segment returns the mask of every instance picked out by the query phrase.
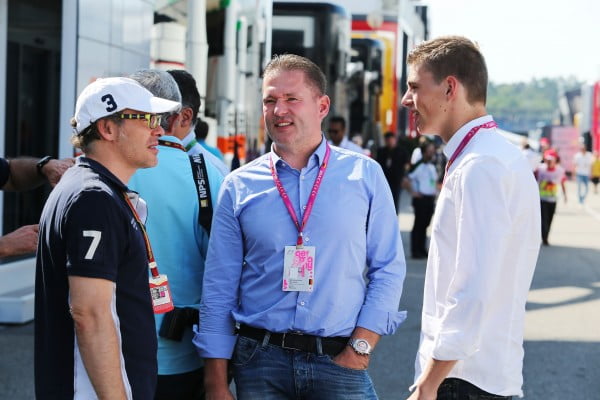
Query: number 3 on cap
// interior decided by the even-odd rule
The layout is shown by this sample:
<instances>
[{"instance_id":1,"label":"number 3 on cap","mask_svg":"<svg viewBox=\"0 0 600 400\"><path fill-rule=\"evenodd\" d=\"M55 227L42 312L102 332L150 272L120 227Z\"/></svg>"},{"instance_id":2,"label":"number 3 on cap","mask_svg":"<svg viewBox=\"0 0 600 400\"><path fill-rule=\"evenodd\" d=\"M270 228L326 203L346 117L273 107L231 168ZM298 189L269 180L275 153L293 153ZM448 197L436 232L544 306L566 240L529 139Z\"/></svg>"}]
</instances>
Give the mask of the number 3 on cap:
<instances>
[{"instance_id":1,"label":"number 3 on cap","mask_svg":"<svg viewBox=\"0 0 600 400\"><path fill-rule=\"evenodd\" d=\"M84 257L87 260L92 260L101 239L102 231L88 230L87 231L83 231L83 237L92 237L92 241L88 250Z\"/></svg>"},{"instance_id":2,"label":"number 3 on cap","mask_svg":"<svg viewBox=\"0 0 600 400\"><path fill-rule=\"evenodd\" d=\"M107 94L101 97L101 99L102 103L103 102L107 104L106 110L107 112L111 112L117 109L117 105L112 95L111 94Z\"/></svg>"}]
</instances>

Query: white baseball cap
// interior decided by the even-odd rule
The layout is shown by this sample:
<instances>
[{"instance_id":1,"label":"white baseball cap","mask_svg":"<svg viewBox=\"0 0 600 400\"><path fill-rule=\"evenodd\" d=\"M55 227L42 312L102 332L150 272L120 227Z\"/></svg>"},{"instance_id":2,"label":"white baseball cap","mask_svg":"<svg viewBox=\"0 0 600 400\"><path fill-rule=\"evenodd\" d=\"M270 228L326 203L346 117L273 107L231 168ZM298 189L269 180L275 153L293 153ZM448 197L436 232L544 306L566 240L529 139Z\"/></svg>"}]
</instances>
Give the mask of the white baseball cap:
<instances>
[{"instance_id":1,"label":"white baseball cap","mask_svg":"<svg viewBox=\"0 0 600 400\"><path fill-rule=\"evenodd\" d=\"M142 112L156 114L179 111L181 103L157 97L134 80L129 78L121 77L100 78L87 86L82 92L77 99L75 115L71 122L76 133L79 134L93 123L99 119L125 109L130 109Z\"/></svg>"}]
</instances>

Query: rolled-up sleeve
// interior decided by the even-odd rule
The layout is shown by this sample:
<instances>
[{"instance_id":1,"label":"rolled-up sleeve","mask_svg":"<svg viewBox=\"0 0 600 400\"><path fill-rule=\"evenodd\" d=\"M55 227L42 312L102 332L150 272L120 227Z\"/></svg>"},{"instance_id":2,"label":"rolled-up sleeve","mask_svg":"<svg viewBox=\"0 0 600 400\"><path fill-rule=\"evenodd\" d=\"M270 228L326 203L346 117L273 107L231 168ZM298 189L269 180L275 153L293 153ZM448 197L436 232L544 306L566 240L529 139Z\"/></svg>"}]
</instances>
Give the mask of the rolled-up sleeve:
<instances>
[{"instance_id":1,"label":"rolled-up sleeve","mask_svg":"<svg viewBox=\"0 0 600 400\"><path fill-rule=\"evenodd\" d=\"M367 235L367 277L369 281L364 302L358 317L357 325L370 330L380 335L392 335L406 318L406 311L398 311L399 304L406 272L406 265L398 221L390 189L379 165L373 164L373 173L371 193L371 203L368 220Z\"/></svg>"},{"instance_id":2,"label":"rolled-up sleeve","mask_svg":"<svg viewBox=\"0 0 600 400\"><path fill-rule=\"evenodd\" d=\"M193 340L200 355L205 358L231 358L237 337L234 333L234 321L232 317L232 311L237 307L239 283L243 261L243 245L241 229L238 220L235 215L234 208L235 189L231 179L226 178L221 187L213 220L204 276L202 298L200 306L200 323Z\"/></svg>"}]
</instances>

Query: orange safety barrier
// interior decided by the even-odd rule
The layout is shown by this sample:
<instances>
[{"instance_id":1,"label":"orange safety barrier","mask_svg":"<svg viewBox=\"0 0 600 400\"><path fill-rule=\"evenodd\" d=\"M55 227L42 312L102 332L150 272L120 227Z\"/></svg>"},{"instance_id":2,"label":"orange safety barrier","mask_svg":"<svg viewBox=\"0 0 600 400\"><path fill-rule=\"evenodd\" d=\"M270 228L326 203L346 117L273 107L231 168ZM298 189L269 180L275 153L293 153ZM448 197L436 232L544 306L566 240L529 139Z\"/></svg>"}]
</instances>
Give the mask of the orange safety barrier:
<instances>
[{"instance_id":1,"label":"orange safety barrier","mask_svg":"<svg viewBox=\"0 0 600 400\"><path fill-rule=\"evenodd\" d=\"M234 154L235 145L237 142L237 155L239 159L246 159L246 135L241 134L224 137L219 136L217 139L217 146L223 154Z\"/></svg>"}]
</instances>

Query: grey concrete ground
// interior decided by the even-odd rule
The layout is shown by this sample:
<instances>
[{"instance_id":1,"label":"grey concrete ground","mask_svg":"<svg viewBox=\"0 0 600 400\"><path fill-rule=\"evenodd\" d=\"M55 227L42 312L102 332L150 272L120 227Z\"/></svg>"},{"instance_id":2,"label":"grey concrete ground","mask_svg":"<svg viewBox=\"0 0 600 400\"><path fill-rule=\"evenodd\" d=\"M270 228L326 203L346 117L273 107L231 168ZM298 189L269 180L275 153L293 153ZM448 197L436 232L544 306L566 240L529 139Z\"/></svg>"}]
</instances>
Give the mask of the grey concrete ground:
<instances>
[{"instance_id":1,"label":"grey concrete ground","mask_svg":"<svg viewBox=\"0 0 600 400\"><path fill-rule=\"evenodd\" d=\"M569 183L569 203L560 202L550 236L551 246L542 248L529 298L525 335L524 388L526 400L579 400L600 399L600 195L589 194L585 207L577 203L574 183ZM409 395L408 388L412 382L414 357L417 349L420 325L420 314L425 268L425 261L407 259L407 276L404 287L401 308L409 312L409 317L394 336L383 338L373 356L370 370L381 400L405 399ZM0 399L23 400L33 399L33 323L19 326L0 325ZM400 222L406 249L409 243L408 234L412 225L412 216L408 199L403 193L403 204Z\"/></svg>"}]
</instances>

